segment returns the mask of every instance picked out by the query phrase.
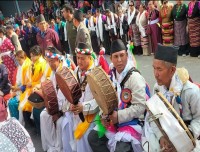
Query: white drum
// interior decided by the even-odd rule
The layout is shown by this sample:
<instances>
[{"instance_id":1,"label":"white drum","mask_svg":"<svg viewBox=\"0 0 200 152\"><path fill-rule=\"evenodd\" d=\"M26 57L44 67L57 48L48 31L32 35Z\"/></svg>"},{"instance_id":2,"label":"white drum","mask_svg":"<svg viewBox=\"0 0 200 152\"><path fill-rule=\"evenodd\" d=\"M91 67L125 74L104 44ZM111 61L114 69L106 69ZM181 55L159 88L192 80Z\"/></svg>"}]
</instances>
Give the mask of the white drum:
<instances>
[{"instance_id":1,"label":"white drum","mask_svg":"<svg viewBox=\"0 0 200 152\"><path fill-rule=\"evenodd\" d=\"M189 152L193 150L195 142L192 136L187 132L189 131L185 124L183 122L181 118L175 111L175 110L167 100L162 96L163 95L159 93L154 95L146 102L146 104L148 108L154 116L158 116L158 119L162 128L167 135L169 139L174 146L176 148L177 152ZM170 108L170 112L169 110Z\"/></svg>"}]
</instances>

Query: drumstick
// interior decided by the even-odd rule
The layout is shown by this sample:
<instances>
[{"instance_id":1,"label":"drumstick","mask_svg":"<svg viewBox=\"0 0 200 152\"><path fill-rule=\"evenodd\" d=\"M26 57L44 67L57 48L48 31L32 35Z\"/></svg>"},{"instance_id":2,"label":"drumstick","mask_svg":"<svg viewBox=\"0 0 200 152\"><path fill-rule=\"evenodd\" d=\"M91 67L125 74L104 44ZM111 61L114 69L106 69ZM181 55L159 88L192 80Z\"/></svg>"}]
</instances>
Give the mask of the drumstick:
<instances>
[{"instance_id":1,"label":"drumstick","mask_svg":"<svg viewBox=\"0 0 200 152\"><path fill-rule=\"evenodd\" d=\"M81 112L79 113L79 117L83 123L85 120L83 113L84 112ZM75 101L74 100L74 105L78 105L79 100Z\"/></svg>"}]
</instances>

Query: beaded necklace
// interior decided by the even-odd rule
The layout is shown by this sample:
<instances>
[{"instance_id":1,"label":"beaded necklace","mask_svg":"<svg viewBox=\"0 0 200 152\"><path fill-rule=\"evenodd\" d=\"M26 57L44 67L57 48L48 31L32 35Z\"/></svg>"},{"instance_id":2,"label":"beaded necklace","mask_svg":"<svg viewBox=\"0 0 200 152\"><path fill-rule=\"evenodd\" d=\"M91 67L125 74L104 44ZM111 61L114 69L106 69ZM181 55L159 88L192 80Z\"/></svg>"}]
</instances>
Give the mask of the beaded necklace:
<instances>
[{"instance_id":1,"label":"beaded necklace","mask_svg":"<svg viewBox=\"0 0 200 152\"><path fill-rule=\"evenodd\" d=\"M182 6L179 6L177 5L176 17L177 19L180 15L181 9L182 11L183 4L180 5Z\"/></svg>"}]
</instances>

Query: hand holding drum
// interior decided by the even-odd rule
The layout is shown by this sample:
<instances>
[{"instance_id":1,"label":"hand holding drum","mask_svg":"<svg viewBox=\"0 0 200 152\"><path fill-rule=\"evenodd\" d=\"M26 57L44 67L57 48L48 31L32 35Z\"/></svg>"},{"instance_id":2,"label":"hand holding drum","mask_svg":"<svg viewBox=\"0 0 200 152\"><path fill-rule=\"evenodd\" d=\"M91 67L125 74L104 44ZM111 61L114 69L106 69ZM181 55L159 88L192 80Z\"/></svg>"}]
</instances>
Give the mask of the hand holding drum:
<instances>
[{"instance_id":1,"label":"hand holding drum","mask_svg":"<svg viewBox=\"0 0 200 152\"><path fill-rule=\"evenodd\" d=\"M74 72L69 69L70 68L64 67L59 71L55 73L57 83L64 96L65 96L68 101L74 105L78 105L80 99L82 95L82 93L80 85L77 80L73 73ZM81 113L80 111L79 116L83 123L84 121L84 116L82 112Z\"/></svg>"}]
</instances>

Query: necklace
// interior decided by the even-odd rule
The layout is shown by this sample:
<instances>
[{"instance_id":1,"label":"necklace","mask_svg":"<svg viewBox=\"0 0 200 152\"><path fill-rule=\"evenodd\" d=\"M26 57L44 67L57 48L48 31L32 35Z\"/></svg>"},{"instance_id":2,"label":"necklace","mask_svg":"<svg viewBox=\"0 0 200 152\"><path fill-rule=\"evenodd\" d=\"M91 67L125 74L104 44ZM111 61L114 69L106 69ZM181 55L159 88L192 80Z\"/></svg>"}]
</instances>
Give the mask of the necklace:
<instances>
[{"instance_id":1,"label":"necklace","mask_svg":"<svg viewBox=\"0 0 200 152\"><path fill-rule=\"evenodd\" d=\"M180 17L180 13L182 9L183 5L182 3L180 6L177 5L176 18Z\"/></svg>"},{"instance_id":2,"label":"necklace","mask_svg":"<svg viewBox=\"0 0 200 152\"><path fill-rule=\"evenodd\" d=\"M191 17L192 15L195 4L195 2L191 2L189 3L188 16Z\"/></svg>"},{"instance_id":3,"label":"necklace","mask_svg":"<svg viewBox=\"0 0 200 152\"><path fill-rule=\"evenodd\" d=\"M163 7L162 9L164 17L165 19L167 16L168 10L168 6L164 7L166 8Z\"/></svg>"}]
</instances>

